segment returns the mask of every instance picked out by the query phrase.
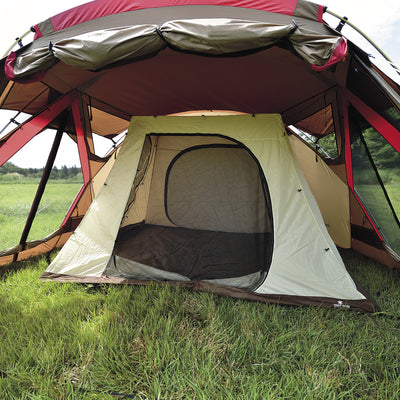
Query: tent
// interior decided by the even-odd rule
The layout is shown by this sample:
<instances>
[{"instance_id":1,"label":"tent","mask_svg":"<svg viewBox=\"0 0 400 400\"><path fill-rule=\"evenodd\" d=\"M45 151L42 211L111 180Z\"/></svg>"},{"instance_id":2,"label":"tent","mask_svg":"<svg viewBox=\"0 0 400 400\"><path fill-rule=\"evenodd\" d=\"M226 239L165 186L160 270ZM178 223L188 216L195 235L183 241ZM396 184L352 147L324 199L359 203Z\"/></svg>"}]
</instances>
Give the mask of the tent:
<instances>
[{"instance_id":1,"label":"tent","mask_svg":"<svg viewBox=\"0 0 400 400\"><path fill-rule=\"evenodd\" d=\"M64 246L42 278L77 281L145 284L154 280L239 297L288 304L317 304L374 311L375 304L350 277L335 246L352 248L391 267L400 267L400 212L394 188L400 171L400 86L370 62L368 55L340 33L322 21L326 8L306 1L268 1L196 0L112 1L96 0L55 16L34 26L35 40L1 60L0 107L33 115L22 124L0 137L0 166L48 126L58 131L19 244L0 253L0 264L21 260ZM68 135L77 143L84 183L58 230L42 240L27 241L29 231L63 135ZM113 139L126 129L127 133L121 146L117 146L105 157L97 156L92 142L95 135Z\"/></svg>"}]
</instances>

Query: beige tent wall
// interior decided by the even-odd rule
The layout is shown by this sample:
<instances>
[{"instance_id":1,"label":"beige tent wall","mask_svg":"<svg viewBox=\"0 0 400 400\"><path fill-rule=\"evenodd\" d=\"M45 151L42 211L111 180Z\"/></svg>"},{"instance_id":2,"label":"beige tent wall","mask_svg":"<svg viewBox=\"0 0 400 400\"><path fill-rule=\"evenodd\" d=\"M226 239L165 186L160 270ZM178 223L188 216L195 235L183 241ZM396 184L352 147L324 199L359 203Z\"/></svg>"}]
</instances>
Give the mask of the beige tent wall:
<instances>
[{"instance_id":1,"label":"beige tent wall","mask_svg":"<svg viewBox=\"0 0 400 400\"><path fill-rule=\"evenodd\" d=\"M97 196L101 189L114 164L119 152L119 148L101 168L94 177L91 182L92 188L92 195L94 199Z\"/></svg>"},{"instance_id":2,"label":"beige tent wall","mask_svg":"<svg viewBox=\"0 0 400 400\"><path fill-rule=\"evenodd\" d=\"M326 227L335 244L343 248L351 248L351 242L350 210L349 201L349 190L347 186L315 152L294 135L290 135L289 141L296 159L300 166L304 176L321 212Z\"/></svg>"},{"instance_id":3,"label":"beige tent wall","mask_svg":"<svg viewBox=\"0 0 400 400\"><path fill-rule=\"evenodd\" d=\"M145 136L132 134L127 136L121 149L119 155L100 192L91 205L80 224L47 270L49 272L64 274L92 276L101 276L112 253L115 240L138 166Z\"/></svg>"},{"instance_id":4,"label":"beige tent wall","mask_svg":"<svg viewBox=\"0 0 400 400\"><path fill-rule=\"evenodd\" d=\"M151 132L164 133L187 133L212 132L232 137L245 145L259 161L267 180L271 198L274 230L274 245L272 262L269 273L265 281L255 292L262 294L283 294L299 296L319 296L343 299L366 299L357 289L348 273L326 228L316 202L293 155L280 115L276 114L267 115L244 115L209 117L134 117L120 154L104 186L79 227L46 272L77 275L101 276L111 256L114 242L131 188L146 134Z\"/></svg>"},{"instance_id":5,"label":"beige tent wall","mask_svg":"<svg viewBox=\"0 0 400 400\"><path fill-rule=\"evenodd\" d=\"M119 134L127 130L129 126L129 121L115 116L111 114L98 109L94 107L90 107L89 112L91 116L90 124L93 132L101 136L111 137Z\"/></svg>"},{"instance_id":6,"label":"beige tent wall","mask_svg":"<svg viewBox=\"0 0 400 400\"><path fill-rule=\"evenodd\" d=\"M154 166L154 160L157 147L155 142L157 138L150 139L150 137L146 137L146 138L139 162L138 170L135 179L121 223L121 227L122 227L143 222L146 218L146 214L148 205L149 193Z\"/></svg>"}]
</instances>

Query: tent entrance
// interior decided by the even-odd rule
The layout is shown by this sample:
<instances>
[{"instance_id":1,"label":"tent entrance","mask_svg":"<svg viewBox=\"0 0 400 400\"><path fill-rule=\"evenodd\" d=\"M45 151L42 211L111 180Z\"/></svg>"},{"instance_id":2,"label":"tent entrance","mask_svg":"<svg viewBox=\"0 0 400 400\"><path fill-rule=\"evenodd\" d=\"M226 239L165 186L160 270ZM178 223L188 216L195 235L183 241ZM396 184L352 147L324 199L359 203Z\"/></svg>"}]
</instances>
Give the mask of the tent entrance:
<instances>
[{"instance_id":1,"label":"tent entrance","mask_svg":"<svg viewBox=\"0 0 400 400\"><path fill-rule=\"evenodd\" d=\"M165 271L176 273L193 280L206 280L215 279L238 278L245 275L256 274L264 270L268 259L268 246L271 242L271 233L243 233L221 232L144 224L136 226L132 226L121 235L116 245L114 254L129 260ZM131 275L126 270L124 275Z\"/></svg>"},{"instance_id":2,"label":"tent entrance","mask_svg":"<svg viewBox=\"0 0 400 400\"><path fill-rule=\"evenodd\" d=\"M172 280L207 280L223 284L250 289L258 286L265 278L271 261L273 242L271 209L267 182L256 159L243 145L227 138L214 135L149 135L143 150L138 174L146 172L139 183L137 179L123 220L134 222L128 214L135 215L145 206L141 205L146 197L146 216L139 222L122 224L114 249L114 256L107 271L108 275L142 279Z\"/></svg>"}]
</instances>

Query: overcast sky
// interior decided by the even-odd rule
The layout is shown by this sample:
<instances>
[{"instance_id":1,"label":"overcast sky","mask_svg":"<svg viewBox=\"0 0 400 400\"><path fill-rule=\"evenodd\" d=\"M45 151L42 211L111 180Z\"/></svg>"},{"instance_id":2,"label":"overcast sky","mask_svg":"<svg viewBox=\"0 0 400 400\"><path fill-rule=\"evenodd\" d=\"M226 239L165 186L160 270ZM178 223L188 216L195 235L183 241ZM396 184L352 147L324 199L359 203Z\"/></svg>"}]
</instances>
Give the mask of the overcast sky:
<instances>
[{"instance_id":1,"label":"overcast sky","mask_svg":"<svg viewBox=\"0 0 400 400\"><path fill-rule=\"evenodd\" d=\"M328 9L342 16L348 17L349 21L355 25L360 29L376 43L392 60L395 64L400 66L400 0L326 0L320 3L329 7ZM356 41L360 40L359 35L353 35L352 29L344 27L342 33ZM324 18L335 27L331 22L332 20L328 15Z\"/></svg>"},{"instance_id":2,"label":"overcast sky","mask_svg":"<svg viewBox=\"0 0 400 400\"><path fill-rule=\"evenodd\" d=\"M327 5L328 9L342 16L346 16L354 24L373 40L392 60L396 64L400 66L400 0L324 0L319 4ZM16 38L24 34L32 26L60 12L86 2L79 0L67 0L62 2L53 0L20 0L16 1L6 0L0 0L0 56L2 57ZM342 32L354 41L363 46L368 52L372 53L371 49L365 48L365 43L359 41L358 35L353 35L350 29L345 27ZM14 158L12 161L22 166L28 165L30 161L28 152L18 159ZM338 21L326 15L325 20L335 28ZM67 162L67 158L59 158L57 161L58 167ZM4 126L6 119L0 113L0 129ZM78 163L76 157L72 164ZM24 44L28 43L29 39L25 39Z\"/></svg>"}]
</instances>

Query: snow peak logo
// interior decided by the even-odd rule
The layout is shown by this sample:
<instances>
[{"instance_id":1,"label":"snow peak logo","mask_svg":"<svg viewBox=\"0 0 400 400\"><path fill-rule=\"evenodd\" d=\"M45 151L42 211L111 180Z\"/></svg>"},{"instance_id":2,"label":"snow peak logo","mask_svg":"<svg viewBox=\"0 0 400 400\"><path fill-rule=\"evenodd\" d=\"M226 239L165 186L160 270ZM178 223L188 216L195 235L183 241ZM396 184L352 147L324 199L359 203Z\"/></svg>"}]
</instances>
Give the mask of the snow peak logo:
<instances>
[{"instance_id":1,"label":"snow peak logo","mask_svg":"<svg viewBox=\"0 0 400 400\"><path fill-rule=\"evenodd\" d=\"M350 306L351 305L344 304L343 301L339 300L338 301L335 305L334 303L334 307L339 308L348 308L349 310Z\"/></svg>"}]
</instances>

